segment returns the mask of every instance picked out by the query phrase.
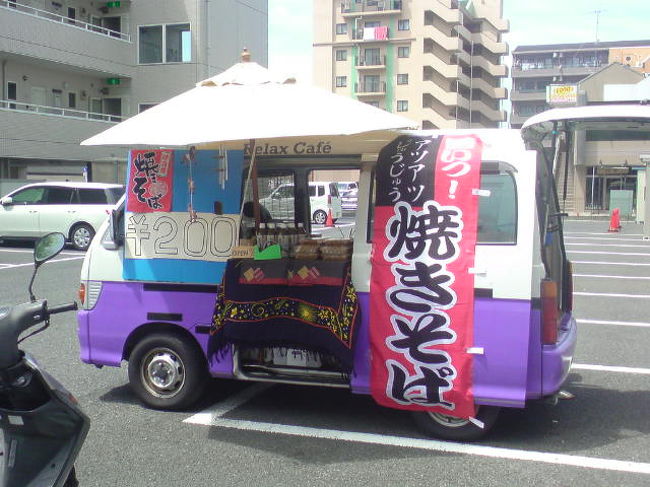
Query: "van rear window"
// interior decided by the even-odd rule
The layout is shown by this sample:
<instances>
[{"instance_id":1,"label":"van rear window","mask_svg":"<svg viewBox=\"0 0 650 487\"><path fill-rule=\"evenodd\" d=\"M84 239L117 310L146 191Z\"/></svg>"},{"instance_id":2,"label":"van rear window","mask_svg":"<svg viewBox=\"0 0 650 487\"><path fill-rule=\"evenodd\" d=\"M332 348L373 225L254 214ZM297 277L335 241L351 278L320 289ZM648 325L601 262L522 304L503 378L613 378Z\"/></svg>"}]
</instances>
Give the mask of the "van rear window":
<instances>
[{"instance_id":1,"label":"van rear window","mask_svg":"<svg viewBox=\"0 0 650 487\"><path fill-rule=\"evenodd\" d=\"M79 203L82 204L107 204L107 197L103 189L78 189Z\"/></svg>"},{"instance_id":2,"label":"van rear window","mask_svg":"<svg viewBox=\"0 0 650 487\"><path fill-rule=\"evenodd\" d=\"M516 183L511 170L508 169L509 165L501 163L483 162L484 172L481 173L481 189L490 191L490 196L480 196L479 201L479 214L477 244L516 244L517 236L517 192ZM369 244L371 240L374 216L375 188L373 172L371 193L372 197L372 203L369 207L369 213L367 235Z\"/></svg>"},{"instance_id":3,"label":"van rear window","mask_svg":"<svg viewBox=\"0 0 650 487\"><path fill-rule=\"evenodd\" d=\"M479 197L479 214L477 243L487 244L491 243L502 244L516 244L517 215L516 192L515 180L510 172L502 172L497 174L489 173L481 174L481 189L490 191L490 197Z\"/></svg>"}]
</instances>

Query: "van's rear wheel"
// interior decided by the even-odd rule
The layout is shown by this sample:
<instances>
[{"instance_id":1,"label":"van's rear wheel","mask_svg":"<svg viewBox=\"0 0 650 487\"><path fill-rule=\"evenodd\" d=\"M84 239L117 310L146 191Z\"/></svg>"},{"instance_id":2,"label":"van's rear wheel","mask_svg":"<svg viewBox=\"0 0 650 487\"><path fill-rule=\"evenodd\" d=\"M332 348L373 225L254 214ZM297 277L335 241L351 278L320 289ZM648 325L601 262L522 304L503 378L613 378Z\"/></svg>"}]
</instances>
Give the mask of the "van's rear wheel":
<instances>
[{"instance_id":1,"label":"van's rear wheel","mask_svg":"<svg viewBox=\"0 0 650 487\"><path fill-rule=\"evenodd\" d=\"M70 236L70 240L76 250L87 250L95 234L94 229L89 225L84 223L80 223L75 226L72 230Z\"/></svg>"},{"instance_id":2,"label":"van's rear wheel","mask_svg":"<svg viewBox=\"0 0 650 487\"><path fill-rule=\"evenodd\" d=\"M415 422L418 426L426 435L446 440L461 441L472 441L480 439L493 427L496 422L500 408L492 406L479 406L475 418L484 423L484 427L482 428L468 420L438 413L426 412L413 412L412 415Z\"/></svg>"},{"instance_id":3,"label":"van's rear wheel","mask_svg":"<svg viewBox=\"0 0 650 487\"><path fill-rule=\"evenodd\" d=\"M140 400L149 407L156 409L181 410L189 407L199 399L204 391L208 378L207 368L201 350L190 340L179 335L165 334L154 334L146 337L136 344L130 356L128 369L130 385Z\"/></svg>"},{"instance_id":4,"label":"van's rear wheel","mask_svg":"<svg viewBox=\"0 0 650 487\"><path fill-rule=\"evenodd\" d=\"M327 214L322 210L316 210L313 215L313 221L317 224L323 224L326 222L327 218Z\"/></svg>"}]
</instances>

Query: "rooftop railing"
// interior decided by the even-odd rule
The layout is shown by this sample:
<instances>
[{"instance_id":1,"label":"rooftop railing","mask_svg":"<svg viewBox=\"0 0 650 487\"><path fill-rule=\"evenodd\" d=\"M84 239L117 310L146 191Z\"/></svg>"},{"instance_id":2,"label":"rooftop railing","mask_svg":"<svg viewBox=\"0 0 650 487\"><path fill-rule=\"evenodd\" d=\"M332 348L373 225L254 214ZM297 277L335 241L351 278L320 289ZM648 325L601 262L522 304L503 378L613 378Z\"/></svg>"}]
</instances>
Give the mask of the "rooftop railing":
<instances>
[{"instance_id":1,"label":"rooftop railing","mask_svg":"<svg viewBox=\"0 0 650 487\"><path fill-rule=\"evenodd\" d=\"M32 16L67 25L101 35L120 39L129 42L131 38L129 34L116 31L65 16L57 13L39 9L15 1L7 0L0 0L0 7Z\"/></svg>"},{"instance_id":2,"label":"rooftop railing","mask_svg":"<svg viewBox=\"0 0 650 487\"><path fill-rule=\"evenodd\" d=\"M36 105L31 103L27 103L14 100L0 100L0 110L7 110L25 113L64 117L67 118L81 119L91 121L118 122L123 120L122 116L85 111L75 108L67 108L50 106Z\"/></svg>"}]
</instances>

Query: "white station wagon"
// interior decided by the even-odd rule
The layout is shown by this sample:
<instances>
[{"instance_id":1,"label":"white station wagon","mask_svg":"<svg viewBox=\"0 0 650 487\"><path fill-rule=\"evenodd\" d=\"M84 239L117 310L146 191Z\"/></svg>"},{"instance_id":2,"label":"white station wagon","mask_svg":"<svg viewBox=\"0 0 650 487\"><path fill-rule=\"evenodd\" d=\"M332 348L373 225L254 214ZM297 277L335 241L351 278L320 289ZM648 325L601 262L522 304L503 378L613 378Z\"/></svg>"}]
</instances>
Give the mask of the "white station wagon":
<instances>
[{"instance_id":1,"label":"white station wagon","mask_svg":"<svg viewBox=\"0 0 650 487\"><path fill-rule=\"evenodd\" d=\"M0 200L0 239L35 239L51 232L61 232L77 250L86 250L100 225L106 220L108 214L124 192L124 188L116 184L65 182L46 182L27 185L13 191Z\"/></svg>"}]
</instances>

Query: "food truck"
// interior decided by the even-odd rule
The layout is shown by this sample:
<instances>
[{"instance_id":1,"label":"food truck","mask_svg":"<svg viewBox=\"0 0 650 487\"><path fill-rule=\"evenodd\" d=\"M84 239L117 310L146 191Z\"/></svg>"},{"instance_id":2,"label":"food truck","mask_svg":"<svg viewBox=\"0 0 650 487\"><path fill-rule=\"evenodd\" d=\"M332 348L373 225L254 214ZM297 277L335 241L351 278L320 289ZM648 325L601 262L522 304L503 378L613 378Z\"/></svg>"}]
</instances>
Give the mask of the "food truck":
<instances>
[{"instance_id":1,"label":"food truck","mask_svg":"<svg viewBox=\"0 0 650 487\"><path fill-rule=\"evenodd\" d=\"M209 377L345 388L356 394L370 394L379 405L409 411L424 434L447 439L474 440L489 431L502 407L524 408L527 402L556 396L568 375L578 334L572 311L571 267L563 244L562 215L552 172L561 155L542 149L543 136L535 133L527 148L518 130L480 129L445 131L403 131L373 154L343 154L331 145L318 155L299 142L281 149L269 142L257 141L258 152L181 149L147 149L130 151L126 196L95 237L82 263L78 336L82 362L99 366L119 366L127 360L129 381L137 397L150 408L183 409L195 403L204 391ZM358 203L353 225L312 225L308 184L317 170L358 169ZM288 212L273 215L258 203L282 184L294 190Z\"/></svg>"}]
</instances>

